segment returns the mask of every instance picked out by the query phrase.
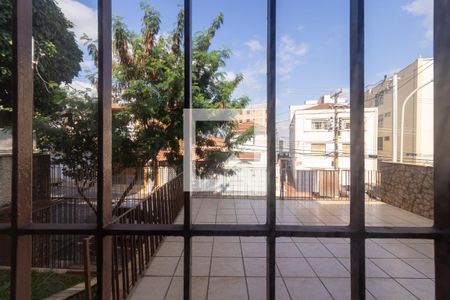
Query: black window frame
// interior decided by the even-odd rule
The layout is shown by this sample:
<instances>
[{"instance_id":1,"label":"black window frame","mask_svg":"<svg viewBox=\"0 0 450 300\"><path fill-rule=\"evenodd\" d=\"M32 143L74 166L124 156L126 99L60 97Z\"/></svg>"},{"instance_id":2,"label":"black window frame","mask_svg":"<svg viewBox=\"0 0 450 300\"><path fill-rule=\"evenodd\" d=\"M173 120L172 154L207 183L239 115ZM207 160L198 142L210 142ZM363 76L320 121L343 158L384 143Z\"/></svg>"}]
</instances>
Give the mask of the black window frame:
<instances>
[{"instance_id":1,"label":"black window frame","mask_svg":"<svg viewBox=\"0 0 450 300\"><path fill-rule=\"evenodd\" d=\"M115 235L133 234L179 236L184 237L184 299L191 299L191 239L196 236L261 236L267 238L267 299L275 299L275 254L277 237L341 237L350 238L351 267L351 299L365 299L365 240L371 238L434 239L436 299L450 299L450 261L448 257L450 250L450 134L450 50L450 0L434 0L434 133L436 137L434 144L434 225L428 228L416 227L366 227L364 208L364 0L350 0L350 65L351 131L351 175L350 224L346 226L314 226L276 225L276 192L275 172L276 154L275 134L276 72L276 0L267 0L267 131L268 140L267 175L267 223L260 225L196 225L191 223L191 193L184 192L184 225L130 224L111 224L111 50L111 0L98 0L99 58L99 127L98 212L96 224L34 224L31 219L32 163L32 112L33 102L31 56L32 16L32 0L13 0L14 29L13 33L14 81L15 94L13 132L12 215L10 224L0 224L0 234L10 236L12 257L11 270L11 299L31 299L31 235L46 234L73 234L96 235L98 299L111 299L111 237ZM191 108L192 90L191 64L192 60L192 0L184 0L185 18L184 40L185 52L185 108Z\"/></svg>"}]
</instances>

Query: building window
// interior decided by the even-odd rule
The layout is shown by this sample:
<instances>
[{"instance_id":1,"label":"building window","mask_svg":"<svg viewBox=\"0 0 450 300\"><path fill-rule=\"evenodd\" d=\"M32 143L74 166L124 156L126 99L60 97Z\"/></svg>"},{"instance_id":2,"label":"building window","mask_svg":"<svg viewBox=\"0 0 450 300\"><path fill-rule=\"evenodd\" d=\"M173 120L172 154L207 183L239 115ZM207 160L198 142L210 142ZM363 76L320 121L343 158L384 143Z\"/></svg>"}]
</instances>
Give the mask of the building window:
<instances>
[{"instance_id":1,"label":"building window","mask_svg":"<svg viewBox=\"0 0 450 300\"><path fill-rule=\"evenodd\" d=\"M383 137L378 137L378 144L377 149L379 150L383 150Z\"/></svg>"},{"instance_id":2,"label":"building window","mask_svg":"<svg viewBox=\"0 0 450 300\"><path fill-rule=\"evenodd\" d=\"M388 112L384 114L384 117L387 118L391 117L391 112Z\"/></svg>"},{"instance_id":3,"label":"building window","mask_svg":"<svg viewBox=\"0 0 450 300\"><path fill-rule=\"evenodd\" d=\"M350 153L350 144L342 144L342 153L345 155L349 155Z\"/></svg>"},{"instance_id":4,"label":"building window","mask_svg":"<svg viewBox=\"0 0 450 300\"><path fill-rule=\"evenodd\" d=\"M378 93L375 96L375 105L376 107L380 106L384 104L384 91L382 91Z\"/></svg>"},{"instance_id":5,"label":"building window","mask_svg":"<svg viewBox=\"0 0 450 300\"><path fill-rule=\"evenodd\" d=\"M311 144L311 152L312 154L323 155L325 154L326 146L326 144L319 144L313 143L315 144Z\"/></svg>"},{"instance_id":6,"label":"building window","mask_svg":"<svg viewBox=\"0 0 450 300\"><path fill-rule=\"evenodd\" d=\"M379 115L378 118L378 127L380 128L384 127L384 117L383 115Z\"/></svg>"},{"instance_id":7,"label":"building window","mask_svg":"<svg viewBox=\"0 0 450 300\"><path fill-rule=\"evenodd\" d=\"M344 130L350 130L350 125L351 127L350 123L350 120L348 119L344 119L344 127L343 125Z\"/></svg>"},{"instance_id":8,"label":"building window","mask_svg":"<svg viewBox=\"0 0 450 300\"><path fill-rule=\"evenodd\" d=\"M327 130L328 125L329 121L326 119L315 119L317 120L312 120L311 127L314 130Z\"/></svg>"},{"instance_id":9,"label":"building window","mask_svg":"<svg viewBox=\"0 0 450 300\"><path fill-rule=\"evenodd\" d=\"M384 139L384 141L390 141L390 136L385 136Z\"/></svg>"}]
</instances>

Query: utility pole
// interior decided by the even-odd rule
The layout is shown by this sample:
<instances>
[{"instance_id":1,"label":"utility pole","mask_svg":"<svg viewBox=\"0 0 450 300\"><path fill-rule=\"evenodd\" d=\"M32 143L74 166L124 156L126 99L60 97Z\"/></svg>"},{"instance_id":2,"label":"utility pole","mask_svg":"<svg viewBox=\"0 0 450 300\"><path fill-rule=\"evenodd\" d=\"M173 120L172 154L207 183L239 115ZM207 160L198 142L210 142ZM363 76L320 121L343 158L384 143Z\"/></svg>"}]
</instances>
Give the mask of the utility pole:
<instances>
[{"instance_id":1,"label":"utility pole","mask_svg":"<svg viewBox=\"0 0 450 300\"><path fill-rule=\"evenodd\" d=\"M397 162L397 152L398 130L398 79L398 75L395 73L392 78L392 87L393 91L392 95L392 136L393 134L392 141L392 160L393 162ZM399 154L402 156L402 153Z\"/></svg>"},{"instance_id":2,"label":"utility pole","mask_svg":"<svg viewBox=\"0 0 450 300\"><path fill-rule=\"evenodd\" d=\"M333 129L334 135L333 139L334 147L334 160L333 162L334 166L334 170L338 170L339 156L339 142L340 130L339 125L340 121L338 117L338 98L341 93L342 93L342 89L340 89L340 90L332 95L330 97L334 99L334 103L333 107L334 109L333 124Z\"/></svg>"}]
</instances>

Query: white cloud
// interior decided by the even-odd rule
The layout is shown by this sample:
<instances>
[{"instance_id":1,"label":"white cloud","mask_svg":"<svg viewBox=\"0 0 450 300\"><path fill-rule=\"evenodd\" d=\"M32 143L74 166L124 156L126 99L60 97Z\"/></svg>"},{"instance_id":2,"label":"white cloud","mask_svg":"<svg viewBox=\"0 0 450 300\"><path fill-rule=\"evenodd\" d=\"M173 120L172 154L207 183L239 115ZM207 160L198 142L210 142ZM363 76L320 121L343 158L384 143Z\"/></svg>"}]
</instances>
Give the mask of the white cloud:
<instances>
[{"instance_id":1,"label":"white cloud","mask_svg":"<svg viewBox=\"0 0 450 300\"><path fill-rule=\"evenodd\" d=\"M264 49L264 48L260 41L255 39L253 39L246 42L245 41L245 45L249 47L251 51L255 52L259 51L263 51Z\"/></svg>"},{"instance_id":2,"label":"white cloud","mask_svg":"<svg viewBox=\"0 0 450 300\"><path fill-rule=\"evenodd\" d=\"M298 43L292 38L288 35L283 35L281 38L279 53L280 63L277 70L283 80L287 80L291 78L291 74L295 69L296 66L302 63L301 57L303 57L307 52L309 47L307 43Z\"/></svg>"},{"instance_id":3,"label":"white cloud","mask_svg":"<svg viewBox=\"0 0 450 300\"><path fill-rule=\"evenodd\" d=\"M406 5L402 7L403 10L415 16L423 18L422 24L426 29L426 35L428 39L432 39L433 35L433 0L413 0Z\"/></svg>"},{"instance_id":4,"label":"white cloud","mask_svg":"<svg viewBox=\"0 0 450 300\"><path fill-rule=\"evenodd\" d=\"M74 28L72 29L76 36L78 42L81 43L80 38L84 33L96 41L98 33L97 28L97 10L85 5L78 1L72 0L56 0L57 4L61 9L66 18L74 24Z\"/></svg>"},{"instance_id":5,"label":"white cloud","mask_svg":"<svg viewBox=\"0 0 450 300\"><path fill-rule=\"evenodd\" d=\"M85 60L80 63L80 66L83 72L88 71L90 71L94 69L95 68L95 64L94 60Z\"/></svg>"},{"instance_id":6,"label":"white cloud","mask_svg":"<svg viewBox=\"0 0 450 300\"><path fill-rule=\"evenodd\" d=\"M241 85L240 84L240 89L244 91L249 91L260 92L264 90L264 85L265 81L264 77L266 73L266 64L264 60L258 60L253 64L243 70L243 81Z\"/></svg>"}]
</instances>

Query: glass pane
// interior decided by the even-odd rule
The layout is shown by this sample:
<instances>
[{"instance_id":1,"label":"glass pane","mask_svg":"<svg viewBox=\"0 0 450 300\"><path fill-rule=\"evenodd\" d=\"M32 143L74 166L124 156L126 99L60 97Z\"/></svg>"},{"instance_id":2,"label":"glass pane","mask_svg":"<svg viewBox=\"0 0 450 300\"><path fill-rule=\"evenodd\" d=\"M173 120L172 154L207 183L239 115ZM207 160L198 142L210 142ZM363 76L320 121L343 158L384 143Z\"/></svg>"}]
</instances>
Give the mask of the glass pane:
<instances>
[{"instance_id":1,"label":"glass pane","mask_svg":"<svg viewBox=\"0 0 450 300\"><path fill-rule=\"evenodd\" d=\"M277 273L277 280L276 284L277 294L280 299L350 299L350 269L346 266L350 256L350 245L348 239L340 238L278 238L276 251Z\"/></svg>"},{"instance_id":2,"label":"glass pane","mask_svg":"<svg viewBox=\"0 0 450 300\"><path fill-rule=\"evenodd\" d=\"M219 1L197 0L193 3L193 106L201 113L201 117L195 118L196 130L193 214L193 223L252 224L265 223L265 212L267 148L266 127L266 31L267 9L265 3L256 0L246 1ZM209 119L213 113L220 113L224 117L216 122ZM246 26L241 26L244 19ZM208 108L212 111L201 111Z\"/></svg>"},{"instance_id":3,"label":"glass pane","mask_svg":"<svg viewBox=\"0 0 450 300\"><path fill-rule=\"evenodd\" d=\"M112 1L113 18L113 64L112 68L113 96L113 147L112 151L113 169L113 212L114 218L134 207L181 173L182 164L182 118L184 99L184 88L183 13L181 0L144 2L137 0L131 1Z\"/></svg>"},{"instance_id":4,"label":"glass pane","mask_svg":"<svg viewBox=\"0 0 450 300\"><path fill-rule=\"evenodd\" d=\"M120 235L113 239L113 271L115 275L113 279L113 290L116 298L145 299L149 297L156 299L182 299L183 295L182 285L183 279L183 273L176 270L183 253L183 237L146 236L130 235L124 236Z\"/></svg>"},{"instance_id":5,"label":"glass pane","mask_svg":"<svg viewBox=\"0 0 450 300\"><path fill-rule=\"evenodd\" d=\"M350 115L349 98L349 1L333 1L327 0L307 1L280 0L278 4L277 15L277 128L277 196L279 200L277 212L277 223L282 224L323 225L346 225L349 221L349 199L350 157L344 148L350 144L349 119Z\"/></svg>"},{"instance_id":6,"label":"glass pane","mask_svg":"<svg viewBox=\"0 0 450 300\"><path fill-rule=\"evenodd\" d=\"M0 223L10 223L11 201L12 165L12 118L13 96L12 60L12 1L2 1L0 4L0 85L0 173Z\"/></svg>"},{"instance_id":7,"label":"glass pane","mask_svg":"<svg viewBox=\"0 0 450 300\"><path fill-rule=\"evenodd\" d=\"M266 245L264 237L216 237L194 237L192 241L192 267L193 299L209 299L213 300L224 299L265 299L266 269L266 259L265 257ZM181 258L175 273L183 271L183 258Z\"/></svg>"},{"instance_id":8,"label":"glass pane","mask_svg":"<svg viewBox=\"0 0 450 300\"><path fill-rule=\"evenodd\" d=\"M32 268L32 299L44 299L48 297L64 297L85 298L87 294L85 288L85 279L88 275L91 282L91 292L94 297L96 293L96 286L95 279L96 269L95 238L86 236L74 235L33 235ZM84 271L85 262L90 272L88 273Z\"/></svg>"},{"instance_id":9,"label":"glass pane","mask_svg":"<svg viewBox=\"0 0 450 300\"><path fill-rule=\"evenodd\" d=\"M430 299L435 299L434 245L432 240L406 239L371 239L366 241L366 286L368 295L372 296L376 299L390 298L405 299L409 298Z\"/></svg>"},{"instance_id":10,"label":"glass pane","mask_svg":"<svg viewBox=\"0 0 450 300\"><path fill-rule=\"evenodd\" d=\"M0 299L10 299L10 260L11 256L10 251L11 247L10 240L9 236L5 235L0 235L0 244L2 245L0 248L0 267L1 265L0 272Z\"/></svg>"},{"instance_id":11,"label":"glass pane","mask_svg":"<svg viewBox=\"0 0 450 300\"><path fill-rule=\"evenodd\" d=\"M431 226L433 221L433 92L433 1L371 1L366 1L365 63L366 67L365 114L365 156L371 159L371 163L366 163L366 224L370 226ZM376 135L369 135L374 127Z\"/></svg>"},{"instance_id":12,"label":"glass pane","mask_svg":"<svg viewBox=\"0 0 450 300\"><path fill-rule=\"evenodd\" d=\"M95 2L83 3L76 1L53 1L33 0L33 66L34 72L33 169L33 221L37 223L94 223L97 204L97 155L98 143L97 128L98 124L97 99L97 10Z\"/></svg>"}]
</instances>

